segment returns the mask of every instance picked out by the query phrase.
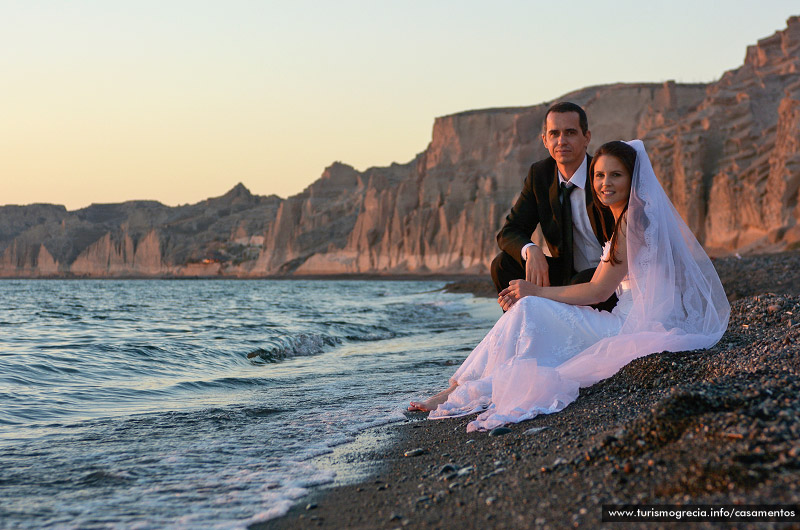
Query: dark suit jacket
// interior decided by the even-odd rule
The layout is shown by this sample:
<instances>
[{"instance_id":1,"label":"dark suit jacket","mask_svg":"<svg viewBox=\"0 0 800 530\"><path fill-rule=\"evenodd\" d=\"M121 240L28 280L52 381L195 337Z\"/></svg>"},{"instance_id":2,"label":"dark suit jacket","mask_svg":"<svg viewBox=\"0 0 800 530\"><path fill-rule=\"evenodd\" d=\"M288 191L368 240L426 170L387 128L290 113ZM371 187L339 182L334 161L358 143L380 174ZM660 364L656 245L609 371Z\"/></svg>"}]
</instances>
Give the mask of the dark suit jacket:
<instances>
[{"instance_id":1,"label":"dark suit jacket","mask_svg":"<svg viewBox=\"0 0 800 530\"><path fill-rule=\"evenodd\" d=\"M537 226L541 225L542 231L552 256L556 258L565 256L574 250L562 248L561 211L559 196L559 183L556 162L551 156L532 165L525 180L522 192L507 217L504 225L497 235L498 246L524 266L521 255L522 248L531 241L531 236ZM585 190L587 212L591 225L599 243L603 245L606 240L603 233L603 224L609 236L613 232L614 222L613 214L608 210L603 210L603 215L598 215L593 206L592 179L587 175ZM592 158L587 156L587 172Z\"/></svg>"}]
</instances>

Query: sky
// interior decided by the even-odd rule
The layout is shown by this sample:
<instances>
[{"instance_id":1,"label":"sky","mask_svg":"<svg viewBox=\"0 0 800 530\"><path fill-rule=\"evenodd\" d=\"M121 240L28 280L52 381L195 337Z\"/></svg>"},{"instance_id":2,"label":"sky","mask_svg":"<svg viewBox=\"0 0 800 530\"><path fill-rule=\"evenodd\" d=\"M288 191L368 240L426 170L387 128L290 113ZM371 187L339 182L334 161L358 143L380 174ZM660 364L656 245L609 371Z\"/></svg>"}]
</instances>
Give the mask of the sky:
<instances>
[{"instance_id":1,"label":"sky","mask_svg":"<svg viewBox=\"0 0 800 530\"><path fill-rule=\"evenodd\" d=\"M613 1L378 1L132 0L0 1L0 204L56 203L73 210L95 203L148 199L176 206L223 194L240 181L255 194L286 197L300 192L336 160L360 169L407 162L428 146L434 118L471 109L535 105L587 86L620 82L710 82L743 63L746 47L784 28L787 17L800 14L796 1Z\"/></svg>"}]
</instances>

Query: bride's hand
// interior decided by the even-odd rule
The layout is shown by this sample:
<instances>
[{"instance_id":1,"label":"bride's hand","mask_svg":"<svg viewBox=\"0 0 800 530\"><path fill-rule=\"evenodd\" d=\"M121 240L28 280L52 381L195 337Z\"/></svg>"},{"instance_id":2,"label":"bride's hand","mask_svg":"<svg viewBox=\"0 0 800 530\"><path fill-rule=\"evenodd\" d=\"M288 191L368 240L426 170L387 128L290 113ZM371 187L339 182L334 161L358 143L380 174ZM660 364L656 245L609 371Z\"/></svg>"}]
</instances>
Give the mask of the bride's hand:
<instances>
[{"instance_id":1,"label":"bride's hand","mask_svg":"<svg viewBox=\"0 0 800 530\"><path fill-rule=\"evenodd\" d=\"M531 282L523 280L512 280L509 285L509 287L500 292L498 296L498 303L500 304L504 311L507 311L512 305L525 296L536 296L541 288L535 284Z\"/></svg>"}]
</instances>

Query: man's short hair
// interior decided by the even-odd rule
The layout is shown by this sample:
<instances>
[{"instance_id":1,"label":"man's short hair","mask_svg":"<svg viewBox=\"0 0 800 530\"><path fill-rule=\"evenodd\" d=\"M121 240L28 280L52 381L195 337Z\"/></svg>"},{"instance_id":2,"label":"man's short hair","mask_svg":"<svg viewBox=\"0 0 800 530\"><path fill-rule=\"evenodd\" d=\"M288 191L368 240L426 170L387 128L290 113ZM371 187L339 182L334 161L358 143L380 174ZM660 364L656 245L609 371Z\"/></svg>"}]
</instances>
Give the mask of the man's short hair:
<instances>
[{"instance_id":1,"label":"man's short hair","mask_svg":"<svg viewBox=\"0 0 800 530\"><path fill-rule=\"evenodd\" d=\"M543 130L543 134L546 133L546 126L547 118L550 113L561 113L576 112L579 117L579 124L584 136L588 131L588 119L584 109L575 103L569 102L560 102L552 105L548 109L544 119Z\"/></svg>"}]
</instances>

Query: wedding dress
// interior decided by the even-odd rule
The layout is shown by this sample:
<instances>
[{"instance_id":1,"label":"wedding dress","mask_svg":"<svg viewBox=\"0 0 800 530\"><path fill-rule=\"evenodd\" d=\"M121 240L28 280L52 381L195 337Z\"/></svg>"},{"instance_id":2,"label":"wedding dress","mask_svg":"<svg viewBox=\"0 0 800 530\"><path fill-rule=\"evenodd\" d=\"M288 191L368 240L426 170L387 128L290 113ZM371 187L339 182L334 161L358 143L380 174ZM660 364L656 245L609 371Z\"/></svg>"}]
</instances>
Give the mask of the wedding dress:
<instances>
[{"instance_id":1,"label":"wedding dress","mask_svg":"<svg viewBox=\"0 0 800 530\"><path fill-rule=\"evenodd\" d=\"M730 308L718 276L706 254L668 199L656 177L642 142L635 140L629 143L637 152L627 213L627 241L628 273L616 290L619 301L612 312L604 312L585 306L575 306L535 296L523 297L504 314L451 378L458 386L438 408L429 414L431 419L461 416L483 411L468 427L467 431L486 430L508 423L522 421L540 414L560 411L578 397L579 389L611 376L633 359L656 352L693 350L710 347L719 340L727 327ZM600 267L611 266L606 260L609 250L607 242Z\"/></svg>"}]
</instances>

